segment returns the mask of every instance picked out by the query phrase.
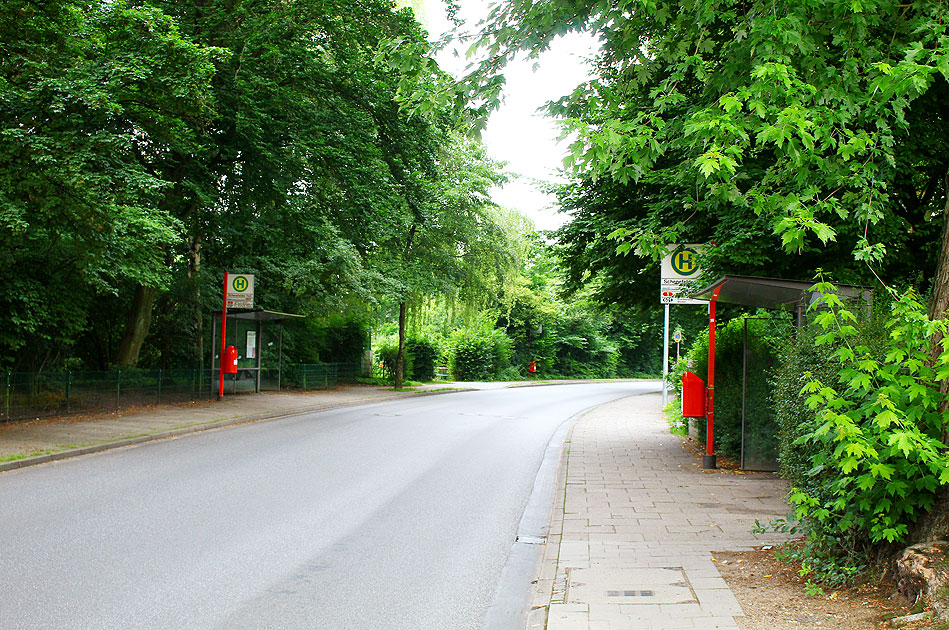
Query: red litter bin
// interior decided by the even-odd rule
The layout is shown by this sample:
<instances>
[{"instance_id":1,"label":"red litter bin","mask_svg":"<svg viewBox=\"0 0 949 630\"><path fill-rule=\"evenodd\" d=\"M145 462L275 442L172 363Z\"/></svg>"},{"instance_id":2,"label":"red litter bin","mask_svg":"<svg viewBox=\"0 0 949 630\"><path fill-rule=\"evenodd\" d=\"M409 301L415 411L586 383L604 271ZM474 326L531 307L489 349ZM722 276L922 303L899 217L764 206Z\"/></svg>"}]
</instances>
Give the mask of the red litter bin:
<instances>
[{"instance_id":1,"label":"red litter bin","mask_svg":"<svg viewBox=\"0 0 949 630\"><path fill-rule=\"evenodd\" d=\"M237 372L238 352L235 346L227 346L224 353L223 364L223 372L226 374L236 374Z\"/></svg>"},{"instance_id":2,"label":"red litter bin","mask_svg":"<svg viewBox=\"0 0 949 630\"><path fill-rule=\"evenodd\" d=\"M686 418L701 418L706 416L706 393L705 382L695 374L687 370L683 375L682 380L682 416Z\"/></svg>"}]
</instances>

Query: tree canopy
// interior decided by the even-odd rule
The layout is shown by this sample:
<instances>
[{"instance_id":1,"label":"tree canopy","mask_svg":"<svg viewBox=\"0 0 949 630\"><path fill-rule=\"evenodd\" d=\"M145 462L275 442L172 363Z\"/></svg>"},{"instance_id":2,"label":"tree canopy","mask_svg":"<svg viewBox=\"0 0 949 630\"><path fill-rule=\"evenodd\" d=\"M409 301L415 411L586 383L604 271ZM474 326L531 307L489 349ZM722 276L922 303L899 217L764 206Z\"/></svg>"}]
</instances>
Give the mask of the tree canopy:
<instances>
[{"instance_id":1,"label":"tree canopy","mask_svg":"<svg viewBox=\"0 0 949 630\"><path fill-rule=\"evenodd\" d=\"M253 1L75 0L47 4L13 0L0 8L0 135L0 238L3 248L0 278L7 288L0 297L0 366L29 370L71 359L86 367L199 364L206 356L207 316L219 306L222 271L256 273L258 306L322 317L331 312L370 312L379 305L404 301L408 292L495 292L507 244L487 201L487 188L502 175L479 147L456 132L462 120L454 101L409 112L399 95L423 94L451 81L437 69L425 34L409 9L399 9L390 0L344 1ZM403 255L411 233L413 255Z\"/></svg>"},{"instance_id":2,"label":"tree canopy","mask_svg":"<svg viewBox=\"0 0 949 630\"><path fill-rule=\"evenodd\" d=\"M492 98L491 77L518 52L541 53L557 35L578 29L597 32L602 47L595 61L596 78L549 107L576 138L569 161L579 186L561 194L578 219L560 233L579 270L587 260L603 268L619 291L616 261L609 261L607 233L621 239L620 250L644 257L643 267L660 257L669 242L709 242L706 265L718 270L787 268L771 243L781 244L785 252L806 255L793 266L806 275L817 265L839 267L848 280L874 273L900 281L922 269L927 280L936 276L949 166L949 123L945 107L949 61L946 2L858 2L835 0L804 2L713 1L681 2L629 1L582 3L517 0L496 5L478 43L487 60L467 79L469 88Z\"/></svg>"}]
</instances>

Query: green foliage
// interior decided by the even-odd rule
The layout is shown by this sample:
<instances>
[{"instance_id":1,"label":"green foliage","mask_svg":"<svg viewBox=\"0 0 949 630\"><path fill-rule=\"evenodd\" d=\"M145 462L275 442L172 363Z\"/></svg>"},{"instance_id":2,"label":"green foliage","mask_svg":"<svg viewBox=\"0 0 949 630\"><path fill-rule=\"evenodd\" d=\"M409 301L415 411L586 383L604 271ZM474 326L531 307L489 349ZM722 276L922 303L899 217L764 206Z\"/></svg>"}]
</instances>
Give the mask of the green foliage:
<instances>
[{"instance_id":1,"label":"green foliage","mask_svg":"<svg viewBox=\"0 0 949 630\"><path fill-rule=\"evenodd\" d=\"M643 333L654 329L654 322L638 322L639 311L630 315L629 310L617 309L612 312L581 295L574 295L569 302L560 295L562 269L558 265L549 247L536 241L532 246L523 275L505 287L504 304L498 323L512 340L514 365L524 371L532 360L538 363L538 376L545 378L607 378L635 376L647 371L656 372L656 344Z\"/></svg>"},{"instance_id":2,"label":"green foliage","mask_svg":"<svg viewBox=\"0 0 949 630\"><path fill-rule=\"evenodd\" d=\"M420 382L429 382L435 380L435 369L441 353L439 347L435 342L419 337L411 337L405 342L404 371L405 378ZM392 334L380 341L374 350L374 356L377 364L381 364L381 371L384 379L388 382L394 382L398 349L398 339L397 334Z\"/></svg>"},{"instance_id":3,"label":"green foliage","mask_svg":"<svg viewBox=\"0 0 949 630\"><path fill-rule=\"evenodd\" d=\"M781 314L762 313L757 315L742 315L716 327L715 363L714 436L716 451L738 458L741 454L742 442L742 391L745 345L744 340L745 328L747 323L749 358L754 364L748 370L746 388L746 426L756 428L747 437L758 457L773 459L777 445L770 427L775 414L771 403L772 387L771 379L776 368L779 349L783 347L790 330L790 320ZM676 365L669 375L674 389L681 397L681 377L688 369L708 383L708 332L696 338L688 353ZM704 441L705 423L697 423L700 439Z\"/></svg>"},{"instance_id":4,"label":"green foliage","mask_svg":"<svg viewBox=\"0 0 949 630\"><path fill-rule=\"evenodd\" d=\"M71 2L39 3L15 0L0 6L0 253L0 280L7 289L0 298L0 363L43 363L43 357L62 352L73 344L86 324L88 308L101 296L116 293L130 278L156 287L167 280L165 259L167 247L177 239L181 225L163 204L172 185L162 168L164 156L176 151L193 151L200 121L211 112L210 82L216 61L225 54L219 48L198 46L181 35L174 23L156 9L130 6L126 1L88 4Z\"/></svg>"},{"instance_id":5,"label":"green foliage","mask_svg":"<svg viewBox=\"0 0 949 630\"><path fill-rule=\"evenodd\" d=\"M405 355L410 358L406 372L412 380L426 382L435 380L435 374L436 362L439 356L439 351L437 346L429 340L418 338L409 338L406 342Z\"/></svg>"},{"instance_id":6,"label":"green foliage","mask_svg":"<svg viewBox=\"0 0 949 630\"><path fill-rule=\"evenodd\" d=\"M455 379L465 381L499 380L503 370L509 366L511 354L511 341L502 330L491 327L485 323L479 326L456 330L450 337L451 348L450 369Z\"/></svg>"},{"instance_id":7,"label":"green foliage","mask_svg":"<svg viewBox=\"0 0 949 630\"><path fill-rule=\"evenodd\" d=\"M555 353L552 368L554 374L584 378L615 378L619 356L615 345L606 338L602 324L595 319L591 319L588 312L578 309L567 309L560 319L548 332L554 337L553 344Z\"/></svg>"},{"instance_id":8,"label":"green foliage","mask_svg":"<svg viewBox=\"0 0 949 630\"><path fill-rule=\"evenodd\" d=\"M394 383L395 379L397 359L398 355L398 342L390 342L378 346L375 350L375 359L379 364L383 379L387 382ZM406 354L405 363L406 372L411 369L411 356Z\"/></svg>"},{"instance_id":9,"label":"green foliage","mask_svg":"<svg viewBox=\"0 0 949 630\"><path fill-rule=\"evenodd\" d=\"M479 144L454 130L462 121L453 101L412 114L399 95L430 92L451 83L431 59L431 46L409 10L399 10L391 1L252 0L235 4L229 0L84 3L12 1L0 9L0 277L8 289L0 298L0 364L28 364L36 370L80 356L85 363L108 366L128 317L153 324L139 357L143 363L167 366L205 362L210 339L207 313L220 308L220 279L224 269L255 273L257 306L307 315L309 323L288 329L284 347L290 362L356 356L364 346L355 327L326 325L328 312L365 321L378 304L441 293L492 306L515 251L501 211L491 205L488 191L504 177ZM130 298L140 287L154 288L155 302L138 304Z\"/></svg>"},{"instance_id":10,"label":"green foliage","mask_svg":"<svg viewBox=\"0 0 949 630\"><path fill-rule=\"evenodd\" d=\"M822 282L815 289L823 293L815 319L822 332L815 337L815 345L825 350L836 367L836 375L828 381L812 379L803 387L807 405L815 415L815 427L798 438L799 443L818 446L810 461L814 475L828 472L827 491L821 495L805 487L796 487L791 496L799 518L807 521L818 535L851 538L856 545L876 545L903 540L911 523L934 505L936 489L949 482L949 458L943 438L949 417L938 385L949 377L949 343L945 336L949 322L929 319L921 302L912 290L895 297L885 325L888 335L881 347L874 347L861 338L858 317L841 302L833 285Z\"/></svg>"},{"instance_id":11,"label":"green foliage","mask_svg":"<svg viewBox=\"0 0 949 630\"><path fill-rule=\"evenodd\" d=\"M684 437L688 436L688 421L681 414L681 400L673 398L666 406L663 410L666 418L670 425L670 433Z\"/></svg>"},{"instance_id":12,"label":"green foliage","mask_svg":"<svg viewBox=\"0 0 949 630\"><path fill-rule=\"evenodd\" d=\"M562 119L565 134L577 138L567 162L576 177L559 191L561 203L574 220L559 231L570 286L591 285L607 302L642 303L656 287L657 263L668 243L709 242L702 261L706 270L807 279L817 267L832 268L844 282L869 280L868 262L891 281L911 281L921 272L931 278L939 245L939 217L944 201L945 154L949 147L949 119L942 114L949 89L949 35L945 22L945 3L937 0L907 4L892 0L870 3L830 0L815 2L756 0L742 4L714 2L585 3L512 0L493 10L476 46L486 59L471 75L465 86L493 104L504 83L493 80L504 63L520 54L539 55L559 33L587 30L601 40L592 79L547 108Z\"/></svg>"},{"instance_id":13,"label":"green foliage","mask_svg":"<svg viewBox=\"0 0 949 630\"><path fill-rule=\"evenodd\" d=\"M362 360L369 335L368 325L364 318L350 313L336 312L323 317L310 317L294 326L293 343L293 354L306 363L336 363L359 364Z\"/></svg>"}]
</instances>

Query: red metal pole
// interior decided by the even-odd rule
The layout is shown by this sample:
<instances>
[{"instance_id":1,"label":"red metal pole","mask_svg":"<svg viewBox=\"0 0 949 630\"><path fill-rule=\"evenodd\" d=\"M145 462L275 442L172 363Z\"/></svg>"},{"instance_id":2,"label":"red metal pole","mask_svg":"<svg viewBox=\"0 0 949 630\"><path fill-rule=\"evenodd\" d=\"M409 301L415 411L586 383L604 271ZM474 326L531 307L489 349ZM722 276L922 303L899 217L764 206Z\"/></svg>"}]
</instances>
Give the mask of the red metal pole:
<instances>
[{"instance_id":1,"label":"red metal pole","mask_svg":"<svg viewBox=\"0 0 949 630\"><path fill-rule=\"evenodd\" d=\"M722 286L718 286L713 292L709 305L709 347L708 364L707 407L706 453L703 457L703 468L710 469L717 468L716 458L713 447L714 439L714 373L715 351L716 306L717 298Z\"/></svg>"},{"instance_id":2,"label":"red metal pole","mask_svg":"<svg viewBox=\"0 0 949 630\"><path fill-rule=\"evenodd\" d=\"M224 283L221 332L221 339L219 361L219 384L218 399L222 398L224 393L224 387L223 366L225 346L226 321L227 309L227 290L228 274L225 270L224 275Z\"/></svg>"}]
</instances>

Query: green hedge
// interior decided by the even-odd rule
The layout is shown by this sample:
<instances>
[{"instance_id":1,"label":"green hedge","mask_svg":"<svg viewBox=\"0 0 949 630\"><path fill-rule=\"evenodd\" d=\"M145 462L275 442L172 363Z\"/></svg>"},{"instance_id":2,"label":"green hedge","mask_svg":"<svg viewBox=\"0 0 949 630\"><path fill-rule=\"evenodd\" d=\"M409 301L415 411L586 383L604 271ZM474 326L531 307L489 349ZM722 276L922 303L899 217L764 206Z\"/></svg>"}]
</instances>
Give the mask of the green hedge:
<instances>
[{"instance_id":1,"label":"green hedge","mask_svg":"<svg viewBox=\"0 0 949 630\"><path fill-rule=\"evenodd\" d=\"M496 329L486 330L482 327L474 329L456 331L452 336L452 346L450 368L455 379L463 381L498 380L506 368L510 365L511 351L511 340L502 330Z\"/></svg>"},{"instance_id":2,"label":"green hedge","mask_svg":"<svg viewBox=\"0 0 949 630\"><path fill-rule=\"evenodd\" d=\"M778 361L778 354L792 330L791 320L781 313L743 315L718 326L716 330L715 385L715 451L737 458L741 456L742 424L742 389L744 350L744 327L747 320L748 331L749 357L753 364L748 365L746 391L748 402L746 408L748 425L755 428L748 436L759 455L766 458L775 456L777 448L770 425L774 418L774 410L772 402L773 377ZM681 376L687 368L708 383L708 337L707 333L698 337L686 355L679 360L671 374L673 388L681 397ZM705 440L705 424L700 421L697 425L700 442Z\"/></svg>"},{"instance_id":3,"label":"green hedge","mask_svg":"<svg viewBox=\"0 0 949 630\"><path fill-rule=\"evenodd\" d=\"M435 379L436 362L439 354L437 346L429 340L418 338L409 338L406 343L406 356L411 358L411 369L405 370L412 380L429 382Z\"/></svg>"},{"instance_id":4,"label":"green hedge","mask_svg":"<svg viewBox=\"0 0 949 630\"><path fill-rule=\"evenodd\" d=\"M794 486L827 500L829 474L814 470L812 462L813 458L821 453L824 447L821 443L799 441L800 436L814 432L820 425L815 413L806 404L807 395L801 393L807 383L815 379L825 383L834 383L837 377L837 367L827 359L828 349L815 346L815 330L810 327L801 330L789 338L780 357L774 380L773 405L779 428L779 460L782 476Z\"/></svg>"}]
</instances>

